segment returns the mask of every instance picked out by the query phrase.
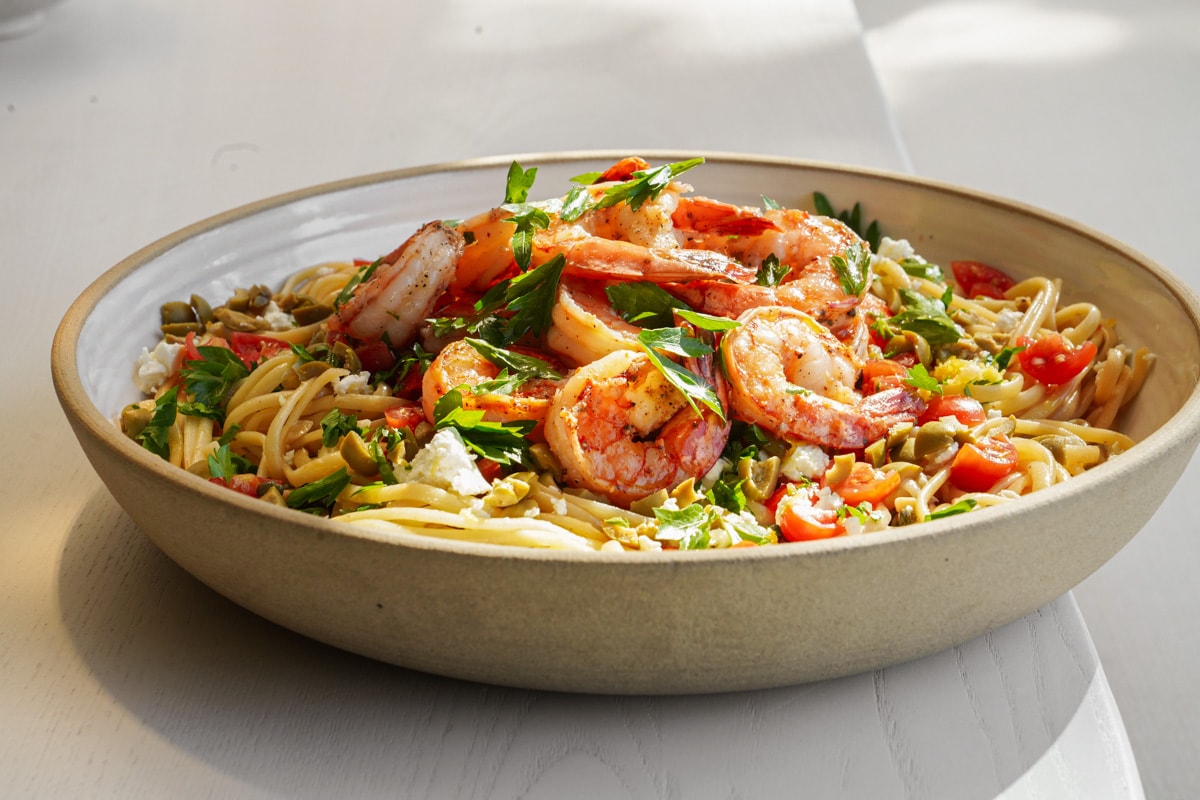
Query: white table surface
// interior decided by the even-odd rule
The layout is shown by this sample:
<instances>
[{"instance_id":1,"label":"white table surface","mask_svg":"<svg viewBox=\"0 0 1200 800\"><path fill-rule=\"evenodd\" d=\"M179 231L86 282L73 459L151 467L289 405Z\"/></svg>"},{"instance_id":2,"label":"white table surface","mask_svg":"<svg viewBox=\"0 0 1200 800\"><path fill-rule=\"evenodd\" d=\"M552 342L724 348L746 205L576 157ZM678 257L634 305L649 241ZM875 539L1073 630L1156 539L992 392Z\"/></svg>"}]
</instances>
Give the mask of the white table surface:
<instances>
[{"instance_id":1,"label":"white table surface","mask_svg":"<svg viewBox=\"0 0 1200 800\"><path fill-rule=\"evenodd\" d=\"M993 633L917 662L837 681L761 692L686 698L581 697L486 687L387 667L319 645L260 620L199 585L147 543L90 471L57 406L47 371L50 338L62 312L92 278L138 247L197 219L271 194L349 175L488 154L587 148L694 148L820 158L949 178L1067 213L1141 247L1198 285L1196 268L1181 258L1195 158L1178 175L1171 154L1187 153L1198 124L1178 65L1197 65L1196 45L1179 29L1196 18L1165 3L1090 12L1030 2L1016 9L1060 31L1018 73L998 55L1025 25L1001 4L822 1L717 3L343 3L287 0L67 0L27 37L0 41L0 261L9 286L0 298L11 339L0 389L0 502L0 797L957 797L1110 797L1187 796L1200 790L1190 754L1200 700L1186 691L1200 634L1174 624L1175 610L1195 600L1186 576L1198 546L1187 541L1180 490L1135 542L1078 590L1088 623L1071 594ZM975 30L977 47L903 46L941 24ZM1114 23L1126 46L1097 54L1066 34L1099 38ZM1119 151L1111 144L1147 130L1162 134L1155 153ZM1149 114L1176 94L1179 126ZM981 29L959 16L970 7L989 16ZM1141 127L1122 111L1146 113ZM1114 699L1106 673L1121 679Z\"/></svg>"}]
</instances>

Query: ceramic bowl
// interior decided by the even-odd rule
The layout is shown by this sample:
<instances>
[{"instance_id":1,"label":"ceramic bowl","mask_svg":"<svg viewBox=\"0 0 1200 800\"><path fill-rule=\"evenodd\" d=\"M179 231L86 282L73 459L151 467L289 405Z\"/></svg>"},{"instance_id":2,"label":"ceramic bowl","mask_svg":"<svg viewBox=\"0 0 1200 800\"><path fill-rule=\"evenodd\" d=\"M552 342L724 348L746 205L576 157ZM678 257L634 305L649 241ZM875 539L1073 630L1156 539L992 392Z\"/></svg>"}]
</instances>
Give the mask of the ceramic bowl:
<instances>
[{"instance_id":1,"label":"ceramic bowl","mask_svg":"<svg viewBox=\"0 0 1200 800\"><path fill-rule=\"evenodd\" d=\"M365 530L254 501L167 465L123 436L112 421L123 404L137 398L130 371L141 347L154 344L159 304L188 296L224 297L240 286L278 283L288 272L323 260L373 257L390 250L425 220L462 217L500 201L510 156L367 176L278 196L205 220L150 245L101 275L68 310L55 337L52 356L53 379L63 408L88 458L117 501L161 551L214 590L269 620L334 646L413 669L501 685L595 693L704 693L779 686L857 673L930 654L1017 619L1067 591L1113 556L1145 524L1184 469L1200 438L1200 300L1182 281L1128 248L1084 227L1026 206L945 184L866 169L763 157L713 154L687 177L699 193L755 205L763 194L787 205L802 205L818 190L842 206L858 200L889 236L908 239L928 260L978 259L1020 275L1062 276L1066 298L1091 298L1116 319L1123 338L1159 356L1145 388L1119 424L1140 442L1131 451L1077 478L1006 505L883 533L792 545L726 551L602 554L548 552L403 536L384 541ZM623 153L516 155L523 166L539 166L538 185L552 195L574 175L605 167ZM643 153L655 164L695 154Z\"/></svg>"}]
</instances>

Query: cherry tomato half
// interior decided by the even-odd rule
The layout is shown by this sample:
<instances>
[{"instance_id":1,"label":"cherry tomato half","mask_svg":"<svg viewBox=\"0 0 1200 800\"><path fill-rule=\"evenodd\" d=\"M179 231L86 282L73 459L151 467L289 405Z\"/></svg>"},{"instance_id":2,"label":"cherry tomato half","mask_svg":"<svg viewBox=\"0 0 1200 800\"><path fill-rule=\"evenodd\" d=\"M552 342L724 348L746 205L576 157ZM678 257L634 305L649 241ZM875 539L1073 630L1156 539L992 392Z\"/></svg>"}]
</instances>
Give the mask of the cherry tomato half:
<instances>
[{"instance_id":1,"label":"cherry tomato half","mask_svg":"<svg viewBox=\"0 0 1200 800\"><path fill-rule=\"evenodd\" d=\"M1054 386L1066 383L1078 375L1090 365L1097 352L1096 344L1089 340L1076 347L1059 333L1051 332L1039 336L1035 341L1022 336L1016 344L1025 348L1016 355L1021 368L1028 376L1045 385Z\"/></svg>"},{"instance_id":2,"label":"cherry tomato half","mask_svg":"<svg viewBox=\"0 0 1200 800\"><path fill-rule=\"evenodd\" d=\"M785 540L796 542L832 538L846 533L843 521L839 519L834 509L816 507L815 487L803 487L789 493L785 491L775 510L775 519Z\"/></svg>"},{"instance_id":3,"label":"cherry tomato half","mask_svg":"<svg viewBox=\"0 0 1200 800\"><path fill-rule=\"evenodd\" d=\"M420 406L401 405L387 408L384 413L386 423L390 428L397 429L405 428L414 429L419 423L427 421L424 412Z\"/></svg>"},{"instance_id":4,"label":"cherry tomato half","mask_svg":"<svg viewBox=\"0 0 1200 800\"><path fill-rule=\"evenodd\" d=\"M254 364L262 360L273 357L282 351L288 349L288 343L277 338L240 331L231 332L229 343L230 348L243 362L248 368L252 368Z\"/></svg>"},{"instance_id":5,"label":"cherry tomato half","mask_svg":"<svg viewBox=\"0 0 1200 800\"><path fill-rule=\"evenodd\" d=\"M968 298L980 297L1003 298L1006 291L1015 285L1015 281L1004 272L981 262L973 261L951 261L951 269L961 295Z\"/></svg>"},{"instance_id":6,"label":"cherry tomato half","mask_svg":"<svg viewBox=\"0 0 1200 800\"><path fill-rule=\"evenodd\" d=\"M871 394L888 389L905 387L908 374L907 367L898 361L890 359L875 359L866 361L862 369L862 390L864 394Z\"/></svg>"},{"instance_id":7,"label":"cherry tomato half","mask_svg":"<svg viewBox=\"0 0 1200 800\"><path fill-rule=\"evenodd\" d=\"M1017 467L1018 457L1017 449L1008 438L1001 434L961 446L951 465L950 480L957 486L965 491L974 492L982 492L988 490Z\"/></svg>"},{"instance_id":8,"label":"cherry tomato half","mask_svg":"<svg viewBox=\"0 0 1200 800\"><path fill-rule=\"evenodd\" d=\"M901 484L900 472L878 470L864 461L856 461L847 477L839 483L829 485L830 489L840 495L846 504L856 506L864 502L876 507Z\"/></svg>"},{"instance_id":9,"label":"cherry tomato half","mask_svg":"<svg viewBox=\"0 0 1200 800\"><path fill-rule=\"evenodd\" d=\"M963 425L967 427L973 427L985 421L986 413L981 403L974 398L964 395L936 395L931 397L925 410L918 419L918 423L922 424L948 416L953 416Z\"/></svg>"}]
</instances>

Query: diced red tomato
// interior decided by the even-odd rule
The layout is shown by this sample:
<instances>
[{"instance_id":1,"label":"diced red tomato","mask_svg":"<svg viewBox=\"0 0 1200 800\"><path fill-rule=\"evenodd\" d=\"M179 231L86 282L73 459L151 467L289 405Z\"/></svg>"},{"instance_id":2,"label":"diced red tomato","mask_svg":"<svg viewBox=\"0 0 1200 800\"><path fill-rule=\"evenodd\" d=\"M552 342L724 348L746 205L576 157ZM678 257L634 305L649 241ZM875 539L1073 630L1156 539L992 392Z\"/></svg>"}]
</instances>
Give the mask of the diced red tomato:
<instances>
[{"instance_id":1,"label":"diced red tomato","mask_svg":"<svg viewBox=\"0 0 1200 800\"><path fill-rule=\"evenodd\" d=\"M231 333L229 340L229 347L242 361L249 368L260 361L274 356L284 350L288 349L288 343L277 338L245 332L237 331Z\"/></svg>"},{"instance_id":2,"label":"diced red tomato","mask_svg":"<svg viewBox=\"0 0 1200 800\"><path fill-rule=\"evenodd\" d=\"M227 479L216 477L210 479L210 481L251 497L257 498L264 479L252 474L236 474Z\"/></svg>"},{"instance_id":3,"label":"diced red tomato","mask_svg":"<svg viewBox=\"0 0 1200 800\"><path fill-rule=\"evenodd\" d=\"M424 412L420 406L401 405L387 408L384 413L386 425L394 429L404 428L413 429L420 423L427 421Z\"/></svg>"},{"instance_id":4,"label":"diced red tomato","mask_svg":"<svg viewBox=\"0 0 1200 800\"><path fill-rule=\"evenodd\" d=\"M974 443L968 443L961 446L951 465L950 480L957 486L965 491L978 492L987 491L998 481L1015 470L1018 464L1018 453L1016 448L1008 438L1001 433Z\"/></svg>"},{"instance_id":5,"label":"diced red tomato","mask_svg":"<svg viewBox=\"0 0 1200 800\"><path fill-rule=\"evenodd\" d=\"M783 484L764 504L773 516L784 539L795 542L829 538L845 534L844 522L838 518L837 510L815 507L817 487L792 484Z\"/></svg>"},{"instance_id":6,"label":"diced red tomato","mask_svg":"<svg viewBox=\"0 0 1200 800\"><path fill-rule=\"evenodd\" d=\"M838 483L829 485L830 489L835 492L849 505L856 506L864 502L876 507L899 487L901 480L899 472L877 470L869 463L862 461L856 461L847 477Z\"/></svg>"},{"instance_id":7,"label":"diced red tomato","mask_svg":"<svg viewBox=\"0 0 1200 800\"><path fill-rule=\"evenodd\" d=\"M986 413L981 403L974 398L964 395L934 395L929 401L925 411L918 417L918 423L922 424L948 416L954 416L963 426L972 427L981 423L986 420Z\"/></svg>"},{"instance_id":8,"label":"diced red tomato","mask_svg":"<svg viewBox=\"0 0 1200 800\"><path fill-rule=\"evenodd\" d=\"M376 341L355 347L355 352L363 368L372 373L385 372L391 369L396 363L395 355L384 341Z\"/></svg>"},{"instance_id":9,"label":"diced red tomato","mask_svg":"<svg viewBox=\"0 0 1200 800\"><path fill-rule=\"evenodd\" d=\"M1015 284L1015 280L999 269L977 261L951 261L951 269L961 295L970 298L978 297L1003 298L1005 292Z\"/></svg>"},{"instance_id":10,"label":"diced red tomato","mask_svg":"<svg viewBox=\"0 0 1200 800\"><path fill-rule=\"evenodd\" d=\"M1072 380L1090 365L1097 352L1096 344L1089 340L1077 347L1059 333L1048 332L1033 340L1023 336L1015 344L1025 348L1016 355L1021 368L1028 376L1045 385L1056 386Z\"/></svg>"},{"instance_id":11,"label":"diced red tomato","mask_svg":"<svg viewBox=\"0 0 1200 800\"><path fill-rule=\"evenodd\" d=\"M497 462L486 458L479 458L476 462L481 474L489 482L503 475L504 466Z\"/></svg>"},{"instance_id":12,"label":"diced red tomato","mask_svg":"<svg viewBox=\"0 0 1200 800\"><path fill-rule=\"evenodd\" d=\"M874 359L866 362L862 369L862 390L864 394L871 394L888 389L905 387L908 367L893 359Z\"/></svg>"}]
</instances>

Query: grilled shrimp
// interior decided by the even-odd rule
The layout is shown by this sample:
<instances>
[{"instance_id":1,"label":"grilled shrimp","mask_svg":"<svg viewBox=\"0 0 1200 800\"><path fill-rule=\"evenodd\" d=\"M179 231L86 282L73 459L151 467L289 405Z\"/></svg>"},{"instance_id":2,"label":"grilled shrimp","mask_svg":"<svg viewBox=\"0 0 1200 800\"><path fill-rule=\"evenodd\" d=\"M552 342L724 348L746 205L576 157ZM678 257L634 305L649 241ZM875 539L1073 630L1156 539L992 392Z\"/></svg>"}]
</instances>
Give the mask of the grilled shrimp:
<instances>
[{"instance_id":1,"label":"grilled shrimp","mask_svg":"<svg viewBox=\"0 0 1200 800\"><path fill-rule=\"evenodd\" d=\"M401 347L412 339L424 319L430 315L440 298L452 281L464 242L461 234L439 222L431 222L422 227L391 254L383 258L368 278L354 289L352 297L338 309L331 326L363 341L385 340L395 347Z\"/></svg>"},{"instance_id":2,"label":"grilled shrimp","mask_svg":"<svg viewBox=\"0 0 1200 800\"><path fill-rule=\"evenodd\" d=\"M422 406L428 420L434 421L434 410L438 401L453 388L468 387L462 394L464 408L483 410L485 419L496 422L531 420L538 423L529 436L537 441L543 438L544 421L554 394L562 381L550 378L534 378L524 381L509 393L489 392L477 394L470 390L497 378L501 370L465 340L458 340L446 345L431 362L422 379Z\"/></svg>"},{"instance_id":3,"label":"grilled shrimp","mask_svg":"<svg viewBox=\"0 0 1200 800\"><path fill-rule=\"evenodd\" d=\"M563 479L572 486L587 489L623 506L661 489L670 489L688 478L703 476L718 460L729 436L730 424L705 406L699 413L691 408L678 390L668 382L643 351L617 350L573 372L556 394L546 421L546 441L563 468ZM697 370L715 380L710 357ZM723 384L716 384L719 399L724 393Z\"/></svg>"},{"instance_id":4,"label":"grilled shrimp","mask_svg":"<svg viewBox=\"0 0 1200 800\"><path fill-rule=\"evenodd\" d=\"M785 307L750 308L738 318L740 325L723 335L720 346L729 385L731 407L739 418L756 424L779 437L844 450L856 450L885 435L894 424L915 419L924 407L921 401L902 387L862 397L854 388L858 377L858 367L850 349L806 313Z\"/></svg>"},{"instance_id":5,"label":"grilled shrimp","mask_svg":"<svg viewBox=\"0 0 1200 800\"><path fill-rule=\"evenodd\" d=\"M617 349L639 349L637 337L640 328L627 322L613 309L605 292L606 282L584 280L567 276L560 281L557 298L552 313L551 324L546 337L546 344L550 349L577 364L589 363Z\"/></svg>"}]
</instances>

